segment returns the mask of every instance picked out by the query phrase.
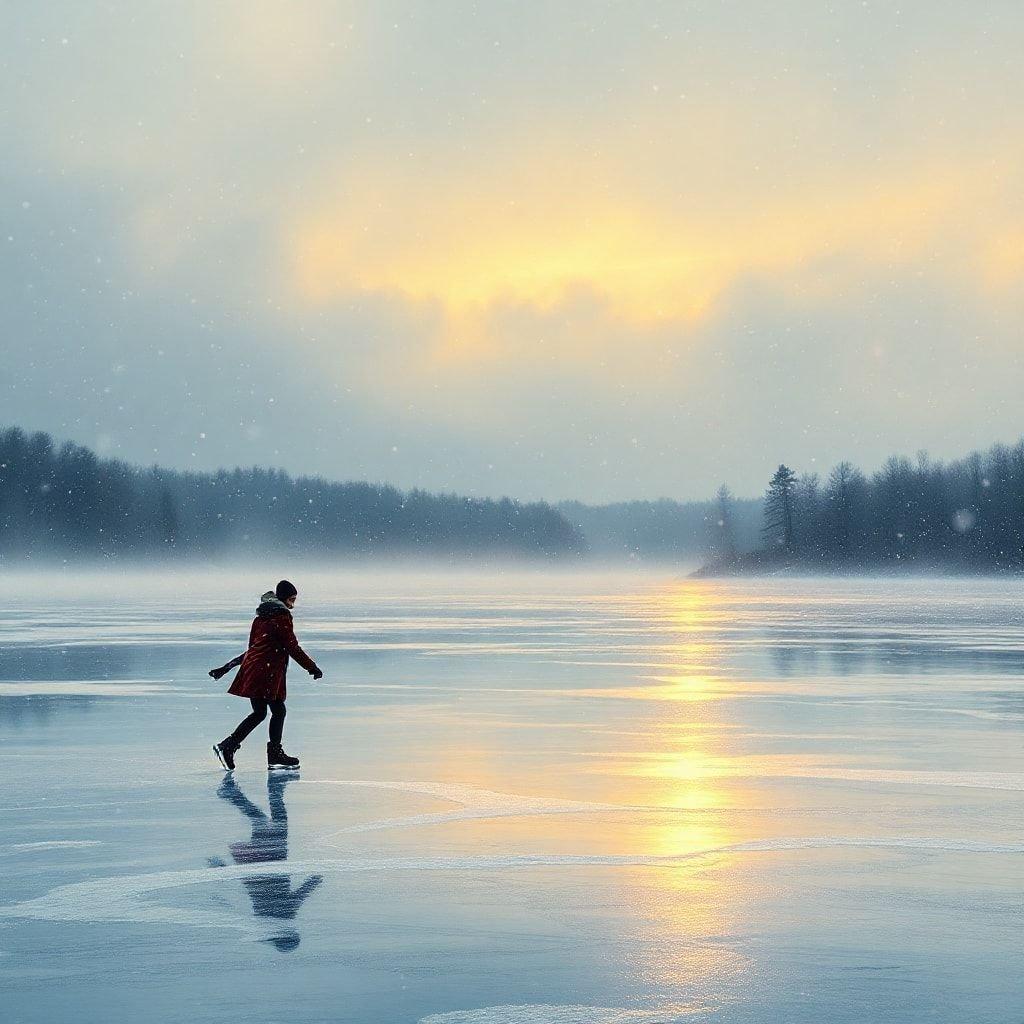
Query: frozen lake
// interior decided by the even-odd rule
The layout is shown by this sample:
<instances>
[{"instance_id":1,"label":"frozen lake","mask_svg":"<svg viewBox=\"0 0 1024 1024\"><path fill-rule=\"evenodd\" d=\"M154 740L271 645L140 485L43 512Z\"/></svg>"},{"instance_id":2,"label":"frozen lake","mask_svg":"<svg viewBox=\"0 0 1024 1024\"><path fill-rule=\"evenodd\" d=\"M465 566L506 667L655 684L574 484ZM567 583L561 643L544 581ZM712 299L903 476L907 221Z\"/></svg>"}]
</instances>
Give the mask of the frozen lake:
<instances>
[{"instance_id":1,"label":"frozen lake","mask_svg":"<svg viewBox=\"0 0 1024 1024\"><path fill-rule=\"evenodd\" d=\"M4 1022L342 1022L382 1024L668 1024L675 1021L809 1024L922 1021L1018 1024L1024 1019L1024 582L972 580L829 580L693 581L643 575L300 575L296 633L327 674L318 684L292 665L284 747L304 761L299 779L267 778L264 727L243 746L232 784L209 752L248 709L205 673L242 650L258 596L276 576L157 573L147 576L8 579L0 655L0 741L8 770L0 845L0 985Z\"/></svg>"}]
</instances>

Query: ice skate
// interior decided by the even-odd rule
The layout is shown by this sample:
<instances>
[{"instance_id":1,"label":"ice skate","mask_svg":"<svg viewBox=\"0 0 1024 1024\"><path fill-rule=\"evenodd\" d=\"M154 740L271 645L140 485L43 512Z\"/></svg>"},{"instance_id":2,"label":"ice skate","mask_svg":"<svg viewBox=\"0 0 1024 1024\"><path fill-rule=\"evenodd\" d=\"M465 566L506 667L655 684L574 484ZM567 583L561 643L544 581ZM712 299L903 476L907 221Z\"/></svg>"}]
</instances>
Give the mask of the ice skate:
<instances>
[{"instance_id":1,"label":"ice skate","mask_svg":"<svg viewBox=\"0 0 1024 1024\"><path fill-rule=\"evenodd\" d=\"M229 737L213 745L213 750L216 756L226 771L231 771L235 769L234 755L241 745Z\"/></svg>"},{"instance_id":2,"label":"ice skate","mask_svg":"<svg viewBox=\"0 0 1024 1024\"><path fill-rule=\"evenodd\" d=\"M281 744L268 743L267 748L268 766L268 770L287 769L297 769L301 766L298 758L290 756L285 753Z\"/></svg>"}]
</instances>

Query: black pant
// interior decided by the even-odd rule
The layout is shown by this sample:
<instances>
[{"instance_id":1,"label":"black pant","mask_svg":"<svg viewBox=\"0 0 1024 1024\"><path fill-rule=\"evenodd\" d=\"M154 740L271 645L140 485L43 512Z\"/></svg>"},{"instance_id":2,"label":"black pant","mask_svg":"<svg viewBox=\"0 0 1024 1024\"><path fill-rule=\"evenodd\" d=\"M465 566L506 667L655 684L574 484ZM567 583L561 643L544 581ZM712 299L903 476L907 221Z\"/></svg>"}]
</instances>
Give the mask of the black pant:
<instances>
[{"instance_id":1,"label":"black pant","mask_svg":"<svg viewBox=\"0 0 1024 1024\"><path fill-rule=\"evenodd\" d=\"M271 743L280 744L282 740L284 723L286 712L285 702L281 700L268 701L263 699L251 698L252 712L236 728L231 737L235 742L240 743L266 718L268 707L271 713L271 718L269 726L269 738Z\"/></svg>"}]
</instances>

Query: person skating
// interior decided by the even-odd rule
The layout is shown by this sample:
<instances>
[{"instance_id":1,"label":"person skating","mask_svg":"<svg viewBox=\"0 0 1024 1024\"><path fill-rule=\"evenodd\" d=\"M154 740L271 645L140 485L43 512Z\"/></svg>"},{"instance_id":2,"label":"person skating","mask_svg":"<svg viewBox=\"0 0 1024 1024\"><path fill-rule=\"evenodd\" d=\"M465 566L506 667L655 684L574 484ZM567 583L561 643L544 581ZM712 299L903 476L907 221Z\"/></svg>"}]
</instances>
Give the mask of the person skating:
<instances>
[{"instance_id":1,"label":"person skating","mask_svg":"<svg viewBox=\"0 0 1024 1024\"><path fill-rule=\"evenodd\" d=\"M210 675L217 679L237 664L240 668L228 690L231 694L251 700L252 711L228 737L213 746L214 753L227 771L235 768L234 757L245 738L265 719L269 709L271 716L267 749L268 769L299 768L299 759L285 754L282 744L283 729L286 712L286 675L289 657L297 661L316 681L324 675L316 664L303 650L295 637L291 614L298 592L292 583L282 579L274 590L263 594L251 627L248 649L245 653L219 669L211 670Z\"/></svg>"}]
</instances>

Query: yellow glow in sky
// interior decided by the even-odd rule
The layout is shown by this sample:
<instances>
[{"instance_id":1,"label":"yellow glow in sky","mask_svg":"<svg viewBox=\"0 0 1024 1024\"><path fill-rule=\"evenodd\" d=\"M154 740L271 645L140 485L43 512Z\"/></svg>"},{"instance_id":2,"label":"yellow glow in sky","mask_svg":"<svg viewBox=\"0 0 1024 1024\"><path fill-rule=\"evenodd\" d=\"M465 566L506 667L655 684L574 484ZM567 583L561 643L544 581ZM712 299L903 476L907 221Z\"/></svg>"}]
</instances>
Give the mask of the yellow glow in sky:
<instances>
[{"instance_id":1,"label":"yellow glow in sky","mask_svg":"<svg viewBox=\"0 0 1024 1024\"><path fill-rule=\"evenodd\" d=\"M730 288L746 278L763 279L798 302L826 302L856 288L864 274L925 260L950 247L950 224L959 224L965 204L991 203L992 184L985 166L966 163L922 166L868 181L837 177L808 192L785 196L709 193L702 211L669 200L659 207L620 181L616 189L572 191L572 174L552 172L549 180L535 171L503 179L501 173L435 182L433 188L414 187L400 176L386 174L369 189L357 180L345 189L343 201L327 196L300 216L289 237L294 283L301 300L316 305L366 293L437 307L446 318L448 339L485 342L487 316L517 306L546 313L584 293L624 325L638 327L669 322L691 327L707 317ZM992 259L1004 268L1017 250L1011 245L993 252ZM950 253L949 273L961 273L961 257ZM969 244L989 244L986 231Z\"/></svg>"}]
</instances>

